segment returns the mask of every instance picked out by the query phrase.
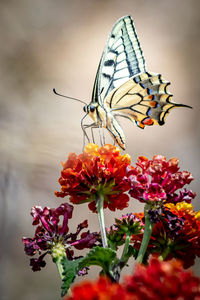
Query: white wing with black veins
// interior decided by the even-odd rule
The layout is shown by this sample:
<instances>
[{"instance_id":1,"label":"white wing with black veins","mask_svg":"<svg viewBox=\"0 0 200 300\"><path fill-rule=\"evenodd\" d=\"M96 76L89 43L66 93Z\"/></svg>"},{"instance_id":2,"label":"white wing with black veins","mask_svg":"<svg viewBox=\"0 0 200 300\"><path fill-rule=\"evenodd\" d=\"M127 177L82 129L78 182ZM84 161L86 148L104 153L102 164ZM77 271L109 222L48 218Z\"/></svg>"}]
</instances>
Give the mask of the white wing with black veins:
<instances>
[{"instance_id":1,"label":"white wing with black veins","mask_svg":"<svg viewBox=\"0 0 200 300\"><path fill-rule=\"evenodd\" d=\"M96 77L93 91L92 102L100 102L100 104L103 104L103 99L107 96L109 92L125 83L131 77L139 73L145 72L145 62L138 38L135 29L132 18L130 16L126 16L119 19L115 24L108 38L99 66Z\"/></svg>"}]
</instances>

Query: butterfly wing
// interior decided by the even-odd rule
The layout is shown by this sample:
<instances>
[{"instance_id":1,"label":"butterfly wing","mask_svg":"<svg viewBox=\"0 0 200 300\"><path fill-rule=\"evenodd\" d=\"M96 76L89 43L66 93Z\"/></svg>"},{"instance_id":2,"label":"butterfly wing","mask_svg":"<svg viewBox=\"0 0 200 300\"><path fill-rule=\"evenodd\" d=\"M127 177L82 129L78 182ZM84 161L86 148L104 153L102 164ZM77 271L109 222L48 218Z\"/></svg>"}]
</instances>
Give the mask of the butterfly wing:
<instances>
[{"instance_id":1,"label":"butterfly wing","mask_svg":"<svg viewBox=\"0 0 200 300\"><path fill-rule=\"evenodd\" d=\"M103 105L105 97L114 89L120 86L132 77L139 73L145 72L145 62L138 38L135 29L132 18L129 16L125 16L118 20L114 25L108 38L98 69L95 81L92 98L92 102L97 102L102 105Z\"/></svg>"},{"instance_id":2,"label":"butterfly wing","mask_svg":"<svg viewBox=\"0 0 200 300\"><path fill-rule=\"evenodd\" d=\"M174 103L171 101L172 95L168 90L169 82L163 79L161 75L149 72L145 72L134 77L130 79L120 87L115 89L111 92L108 95L105 99L105 103L104 104L107 110L111 112L114 116L117 114L125 117L135 122L137 126L143 129L147 125L163 125L165 122L167 116L171 109L182 106L184 107L188 107L190 106Z\"/></svg>"}]
</instances>

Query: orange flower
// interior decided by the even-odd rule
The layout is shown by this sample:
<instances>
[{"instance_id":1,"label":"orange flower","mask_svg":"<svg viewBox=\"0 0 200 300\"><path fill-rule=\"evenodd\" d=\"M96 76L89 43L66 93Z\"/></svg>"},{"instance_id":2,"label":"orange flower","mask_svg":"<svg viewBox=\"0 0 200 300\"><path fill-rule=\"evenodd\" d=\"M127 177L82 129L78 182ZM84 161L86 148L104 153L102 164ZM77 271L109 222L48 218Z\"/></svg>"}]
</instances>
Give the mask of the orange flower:
<instances>
[{"instance_id":1,"label":"orange flower","mask_svg":"<svg viewBox=\"0 0 200 300\"><path fill-rule=\"evenodd\" d=\"M89 207L94 213L96 210L96 198L99 193L103 194L104 198L104 208L108 207L110 210L123 209L128 206L129 196L125 192L129 190L130 186L127 176L128 168L130 165L130 155L120 155L120 150L115 146L107 144L100 148L95 144L90 143L86 146L83 153L79 155L73 153L69 154L67 161L63 165L63 169L59 182L61 186L61 192L55 191L56 196L61 197L70 196L70 201L75 204L79 204L89 202Z\"/></svg>"}]
</instances>

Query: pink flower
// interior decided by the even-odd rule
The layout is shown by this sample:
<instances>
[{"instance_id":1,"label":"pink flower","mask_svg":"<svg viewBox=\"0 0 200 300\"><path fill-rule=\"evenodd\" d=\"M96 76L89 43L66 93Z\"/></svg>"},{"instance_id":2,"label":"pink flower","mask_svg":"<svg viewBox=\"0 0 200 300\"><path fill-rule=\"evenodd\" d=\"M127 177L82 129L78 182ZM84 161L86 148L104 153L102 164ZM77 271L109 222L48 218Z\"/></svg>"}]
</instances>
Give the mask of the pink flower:
<instances>
[{"instance_id":1,"label":"pink flower","mask_svg":"<svg viewBox=\"0 0 200 300\"><path fill-rule=\"evenodd\" d=\"M189 203L194 198L196 194L186 188L182 189L185 185L190 183L193 179L192 174L187 171L179 171L178 163L178 159L174 158L167 161L165 157L160 155L156 155L150 161L145 157L139 157L136 164L136 168L129 168L129 178L131 186L129 193L132 197L137 199L141 202L152 203L152 202L169 203L175 203L185 201Z\"/></svg>"}]
</instances>

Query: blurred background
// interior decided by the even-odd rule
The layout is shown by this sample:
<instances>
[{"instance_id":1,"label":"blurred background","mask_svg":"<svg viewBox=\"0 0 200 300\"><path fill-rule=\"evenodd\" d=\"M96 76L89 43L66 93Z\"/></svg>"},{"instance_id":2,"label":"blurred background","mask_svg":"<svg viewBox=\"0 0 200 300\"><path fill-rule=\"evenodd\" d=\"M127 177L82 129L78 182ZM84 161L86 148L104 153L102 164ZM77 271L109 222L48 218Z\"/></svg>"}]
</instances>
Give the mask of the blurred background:
<instances>
[{"instance_id":1,"label":"blurred background","mask_svg":"<svg viewBox=\"0 0 200 300\"><path fill-rule=\"evenodd\" d=\"M185 108L176 109L172 111L163 127L154 126L141 130L126 120L120 120L127 138L127 151L132 157L133 164L139 155L144 155L150 158L156 154L162 154L168 158L179 157L181 170L190 170L195 178L190 187L198 193L193 205L200 210L199 197L200 188L199 181L200 174L199 161L199 102L200 86L199 82L200 24L200 2L196 0L170 0L166 1L150 0L76 0L72 1L68 0L33 0L0 0L0 34L1 38L0 51L0 94L0 131L1 145L0 150L1 194L0 211L1 239L1 275L0 300L19 299L49 299L59 299L61 283L55 266L49 258L47 266L41 272L33 273L29 266L29 258L25 256L21 240L22 236L32 237L34 232L31 223L30 209L34 205L57 207L63 200L54 196L54 190L59 189L57 181L60 175L61 167L60 162L66 160L69 152L81 153L83 136L80 126L80 120L84 114L81 103L57 97L52 91L53 87L64 94L90 102L93 84L97 68L108 34L116 20L124 15L129 14L133 17L149 71L159 72L172 83L171 88L175 101L193 106L193 110ZM77 227L78 222L88 218L90 227L93 231L98 229L97 216L89 212L86 204L75 208L75 215L70 224L72 229ZM106 211L106 226L112 225L115 217L122 216L122 211L112 212ZM128 209L123 212L141 211L142 206L132 200ZM95 277L95 271L91 269L90 276ZM199 274L197 262L195 272Z\"/></svg>"}]
</instances>

